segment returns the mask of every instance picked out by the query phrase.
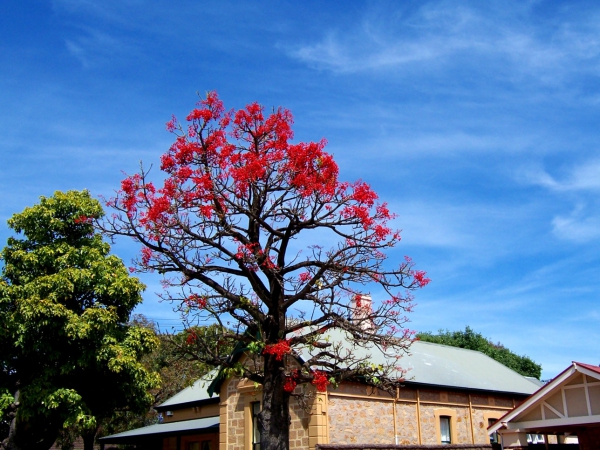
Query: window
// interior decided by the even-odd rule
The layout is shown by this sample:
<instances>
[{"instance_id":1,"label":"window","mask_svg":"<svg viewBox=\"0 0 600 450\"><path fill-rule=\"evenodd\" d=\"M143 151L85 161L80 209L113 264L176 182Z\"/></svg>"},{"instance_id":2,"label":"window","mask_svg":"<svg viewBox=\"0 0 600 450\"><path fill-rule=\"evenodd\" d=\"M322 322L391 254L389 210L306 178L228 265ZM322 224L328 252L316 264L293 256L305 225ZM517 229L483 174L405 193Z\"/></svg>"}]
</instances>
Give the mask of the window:
<instances>
[{"instance_id":1,"label":"window","mask_svg":"<svg viewBox=\"0 0 600 450\"><path fill-rule=\"evenodd\" d=\"M252 450L260 450L260 432L258 426L258 415L260 412L260 402L251 402L252 426Z\"/></svg>"},{"instance_id":2,"label":"window","mask_svg":"<svg viewBox=\"0 0 600 450\"><path fill-rule=\"evenodd\" d=\"M494 412L488 411L483 413L483 422L487 424L487 428L486 430L497 422L502 415L498 412ZM499 443L500 441L499 436L500 435L496 432L489 435L490 443Z\"/></svg>"},{"instance_id":3,"label":"window","mask_svg":"<svg viewBox=\"0 0 600 450\"><path fill-rule=\"evenodd\" d=\"M186 447L184 447L188 450L211 450L211 441L209 440L204 440L202 441L196 441L188 443Z\"/></svg>"},{"instance_id":4,"label":"window","mask_svg":"<svg viewBox=\"0 0 600 450\"><path fill-rule=\"evenodd\" d=\"M440 416L440 436L442 444L451 444L451 417L447 416Z\"/></svg>"},{"instance_id":5,"label":"window","mask_svg":"<svg viewBox=\"0 0 600 450\"><path fill-rule=\"evenodd\" d=\"M498 434L496 431L489 436L490 438L490 443L497 443L499 442L498 438ZM488 428L496 423L497 419L489 418L488 421Z\"/></svg>"},{"instance_id":6,"label":"window","mask_svg":"<svg viewBox=\"0 0 600 450\"><path fill-rule=\"evenodd\" d=\"M448 444L453 443L453 440L456 441L458 436L456 427L457 421L457 413L455 409L449 408L434 408L434 416L437 438L437 442L441 444Z\"/></svg>"},{"instance_id":7,"label":"window","mask_svg":"<svg viewBox=\"0 0 600 450\"><path fill-rule=\"evenodd\" d=\"M540 434L527 434L527 443L537 444L538 443L545 443L544 436Z\"/></svg>"},{"instance_id":8,"label":"window","mask_svg":"<svg viewBox=\"0 0 600 450\"><path fill-rule=\"evenodd\" d=\"M174 437L163 438L163 444L162 449L165 450L175 450L178 448L177 443L177 439L178 438Z\"/></svg>"}]
</instances>

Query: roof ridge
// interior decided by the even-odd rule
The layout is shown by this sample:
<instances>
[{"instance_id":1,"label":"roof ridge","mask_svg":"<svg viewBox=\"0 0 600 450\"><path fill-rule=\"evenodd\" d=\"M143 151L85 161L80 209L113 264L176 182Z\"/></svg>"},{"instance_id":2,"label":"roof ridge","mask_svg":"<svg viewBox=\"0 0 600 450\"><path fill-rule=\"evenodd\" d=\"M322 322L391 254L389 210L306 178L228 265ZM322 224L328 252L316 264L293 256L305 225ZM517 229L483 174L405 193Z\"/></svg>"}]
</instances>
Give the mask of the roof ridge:
<instances>
[{"instance_id":1,"label":"roof ridge","mask_svg":"<svg viewBox=\"0 0 600 450\"><path fill-rule=\"evenodd\" d=\"M579 362L573 361L573 364L580 366L597 373L600 374L600 366L593 365Z\"/></svg>"}]
</instances>

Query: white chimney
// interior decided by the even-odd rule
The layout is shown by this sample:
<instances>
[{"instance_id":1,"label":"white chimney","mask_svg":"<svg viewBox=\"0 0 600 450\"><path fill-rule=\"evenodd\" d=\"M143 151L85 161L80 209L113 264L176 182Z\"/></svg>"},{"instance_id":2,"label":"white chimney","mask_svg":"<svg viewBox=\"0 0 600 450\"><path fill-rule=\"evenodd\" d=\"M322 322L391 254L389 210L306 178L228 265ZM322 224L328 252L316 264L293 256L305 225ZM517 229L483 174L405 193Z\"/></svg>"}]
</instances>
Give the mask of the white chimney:
<instances>
[{"instance_id":1,"label":"white chimney","mask_svg":"<svg viewBox=\"0 0 600 450\"><path fill-rule=\"evenodd\" d=\"M372 313L372 299L370 295L366 295L355 295L350 302L351 321L359 326L362 330L374 330L374 325L371 319L369 318Z\"/></svg>"}]
</instances>

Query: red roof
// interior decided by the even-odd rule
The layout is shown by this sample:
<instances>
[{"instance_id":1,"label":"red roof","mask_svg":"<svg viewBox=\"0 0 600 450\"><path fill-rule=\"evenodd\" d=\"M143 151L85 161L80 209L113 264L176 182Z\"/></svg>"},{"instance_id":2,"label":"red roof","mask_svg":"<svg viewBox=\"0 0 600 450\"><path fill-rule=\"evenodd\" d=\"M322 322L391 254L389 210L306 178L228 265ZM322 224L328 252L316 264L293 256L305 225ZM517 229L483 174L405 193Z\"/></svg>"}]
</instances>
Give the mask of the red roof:
<instances>
[{"instance_id":1,"label":"red roof","mask_svg":"<svg viewBox=\"0 0 600 450\"><path fill-rule=\"evenodd\" d=\"M577 365L592 371L597 373L600 374L600 368L599 366L582 363L573 361L573 363Z\"/></svg>"}]
</instances>

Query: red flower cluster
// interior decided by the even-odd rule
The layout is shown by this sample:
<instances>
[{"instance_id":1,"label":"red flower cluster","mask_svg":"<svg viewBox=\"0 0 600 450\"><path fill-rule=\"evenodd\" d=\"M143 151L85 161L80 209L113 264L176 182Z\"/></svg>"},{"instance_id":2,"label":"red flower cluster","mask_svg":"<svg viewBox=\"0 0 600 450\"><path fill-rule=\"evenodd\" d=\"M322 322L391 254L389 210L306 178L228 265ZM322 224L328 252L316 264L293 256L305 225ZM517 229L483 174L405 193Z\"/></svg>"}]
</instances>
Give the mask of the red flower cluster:
<instances>
[{"instance_id":1,"label":"red flower cluster","mask_svg":"<svg viewBox=\"0 0 600 450\"><path fill-rule=\"evenodd\" d=\"M313 379L311 382L316 388L318 392L326 392L327 388L327 387L330 383L325 373L321 371L315 370L313 373Z\"/></svg>"},{"instance_id":2,"label":"red flower cluster","mask_svg":"<svg viewBox=\"0 0 600 450\"><path fill-rule=\"evenodd\" d=\"M215 92L210 92L186 118L190 125L185 133L174 116L167 124L167 129L177 135L175 142L161 158L161 170L169 174L162 189L157 190L137 174L122 181L119 203L131 219L140 208L144 211L139 217L140 223L150 230L164 225L176 213L178 205L193 209L202 217L210 219L217 210L223 211L231 194L248 199L249 186L277 180L280 185L287 185L304 198L316 196L326 200L337 197L346 199L347 204L341 213L345 218L359 221L366 230L378 225L374 230L376 242L385 239L390 232L383 223L391 217L384 206L377 206L377 212L371 213L378 195L363 181L351 184L338 182L338 167L332 156L324 151L326 141L291 144L293 119L289 110L279 108L266 118L263 107L255 102L236 112L226 112L223 104ZM216 184L228 185L228 189L215 189ZM328 211L335 210L329 204ZM237 141L229 142L230 137Z\"/></svg>"},{"instance_id":3,"label":"red flower cluster","mask_svg":"<svg viewBox=\"0 0 600 450\"><path fill-rule=\"evenodd\" d=\"M339 170L337 165L331 155L327 154L323 150L327 142L324 139L317 143L300 143L290 147L288 155L288 160L284 167L285 172L288 174L288 180L290 184L299 190L301 196L306 197L310 196L316 193L328 197L332 197L335 193L338 185L337 178Z\"/></svg>"},{"instance_id":4,"label":"red flower cluster","mask_svg":"<svg viewBox=\"0 0 600 450\"><path fill-rule=\"evenodd\" d=\"M305 283L311 278L311 274L308 272L302 272L304 273L300 273L298 277L300 281L300 282Z\"/></svg>"},{"instance_id":5,"label":"red flower cluster","mask_svg":"<svg viewBox=\"0 0 600 450\"><path fill-rule=\"evenodd\" d=\"M141 181L141 177L139 174L135 174L135 175L128 177L121 182L121 193L122 195L121 204L127 213L128 217L133 217L134 213L137 211L138 193L140 189Z\"/></svg>"},{"instance_id":6,"label":"red flower cluster","mask_svg":"<svg viewBox=\"0 0 600 450\"><path fill-rule=\"evenodd\" d=\"M263 267L267 269L273 270L277 269L277 266L274 260L274 257L272 256L268 256L270 257L265 258L261 265Z\"/></svg>"},{"instance_id":7,"label":"red flower cluster","mask_svg":"<svg viewBox=\"0 0 600 450\"><path fill-rule=\"evenodd\" d=\"M79 224L83 223L86 224L91 224L93 219L93 217L83 215L74 219L74 223Z\"/></svg>"},{"instance_id":8,"label":"red flower cluster","mask_svg":"<svg viewBox=\"0 0 600 450\"><path fill-rule=\"evenodd\" d=\"M174 132L178 125L176 117L173 114L171 120L166 123L166 129L170 132Z\"/></svg>"},{"instance_id":9,"label":"red flower cluster","mask_svg":"<svg viewBox=\"0 0 600 450\"><path fill-rule=\"evenodd\" d=\"M250 243L248 244L239 244L237 253L235 255L235 259L245 260L249 260L253 258L255 252L263 252L258 249L258 243Z\"/></svg>"},{"instance_id":10,"label":"red flower cluster","mask_svg":"<svg viewBox=\"0 0 600 450\"><path fill-rule=\"evenodd\" d=\"M297 385L298 373L298 369L293 369L288 377L287 375L285 380L283 388L285 392L292 393Z\"/></svg>"},{"instance_id":11,"label":"red flower cluster","mask_svg":"<svg viewBox=\"0 0 600 450\"><path fill-rule=\"evenodd\" d=\"M274 256L267 256L258 243L250 243L248 244L238 244L238 250L234 257L238 260L244 263L247 268L255 272L259 269L259 265L266 269L273 270L277 269Z\"/></svg>"},{"instance_id":12,"label":"red flower cluster","mask_svg":"<svg viewBox=\"0 0 600 450\"><path fill-rule=\"evenodd\" d=\"M360 294L355 294L353 300L354 298L355 305L356 303L356 308L361 308L362 306L362 295Z\"/></svg>"},{"instance_id":13,"label":"red flower cluster","mask_svg":"<svg viewBox=\"0 0 600 450\"><path fill-rule=\"evenodd\" d=\"M421 288L425 286L431 281L430 278L426 278L426 272L424 271L414 271L413 274L414 279Z\"/></svg>"},{"instance_id":14,"label":"red flower cluster","mask_svg":"<svg viewBox=\"0 0 600 450\"><path fill-rule=\"evenodd\" d=\"M193 345L198 338L197 334L192 330L187 330L187 334L186 343L188 345Z\"/></svg>"},{"instance_id":15,"label":"red flower cluster","mask_svg":"<svg viewBox=\"0 0 600 450\"><path fill-rule=\"evenodd\" d=\"M263 351L263 354L270 354L275 355L275 359L278 361L282 360L284 355L291 353L291 348L288 340L281 340L274 344L270 344L266 345Z\"/></svg>"},{"instance_id":16,"label":"red flower cluster","mask_svg":"<svg viewBox=\"0 0 600 450\"><path fill-rule=\"evenodd\" d=\"M203 296L200 296L196 294L191 294L188 298L184 300L187 306L200 308L201 309L205 308L207 304L207 298Z\"/></svg>"},{"instance_id":17,"label":"red flower cluster","mask_svg":"<svg viewBox=\"0 0 600 450\"><path fill-rule=\"evenodd\" d=\"M151 249L147 247L143 247L141 250L141 264L144 266L148 266L153 256L153 253Z\"/></svg>"}]
</instances>

